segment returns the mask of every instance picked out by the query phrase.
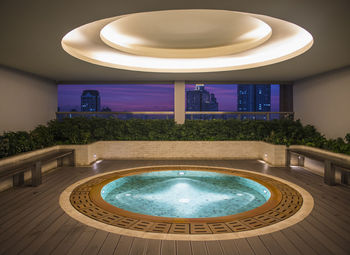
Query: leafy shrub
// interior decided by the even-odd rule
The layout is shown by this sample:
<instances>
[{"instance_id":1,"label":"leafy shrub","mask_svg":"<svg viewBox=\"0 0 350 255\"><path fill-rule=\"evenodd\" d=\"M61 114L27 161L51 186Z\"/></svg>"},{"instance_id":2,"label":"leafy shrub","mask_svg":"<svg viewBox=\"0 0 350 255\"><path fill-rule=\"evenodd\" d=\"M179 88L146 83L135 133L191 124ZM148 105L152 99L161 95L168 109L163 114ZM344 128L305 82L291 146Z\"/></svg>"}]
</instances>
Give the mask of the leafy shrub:
<instances>
[{"instance_id":1,"label":"leafy shrub","mask_svg":"<svg viewBox=\"0 0 350 255\"><path fill-rule=\"evenodd\" d=\"M3 144L1 152L4 154L0 156L1 157L2 157L14 155L23 152L31 151L35 149L33 142L29 133L24 131L20 131L18 132L7 132L2 135L0 139L2 144Z\"/></svg>"},{"instance_id":2,"label":"leafy shrub","mask_svg":"<svg viewBox=\"0 0 350 255\"><path fill-rule=\"evenodd\" d=\"M350 133L347 133L345 137L345 141L348 143L350 143Z\"/></svg>"},{"instance_id":3,"label":"leafy shrub","mask_svg":"<svg viewBox=\"0 0 350 255\"><path fill-rule=\"evenodd\" d=\"M91 118L86 118L78 117L74 118L65 119L61 121L55 120L50 121L46 126L41 125L30 132L8 132L0 136L0 158L9 156L24 152L47 147L58 144L86 144L101 140L109 141L126 140L189 141L202 140L207 141L240 140L264 141L275 144L283 144L288 146L295 144L313 146L340 153L345 153L350 155L350 133L345 136L345 140L340 138L328 140L311 125L303 126L299 120L295 121L287 119L267 121L263 121L245 120L241 121L233 119L229 120L188 120L182 125L178 125L172 120L145 120L135 119L127 120Z\"/></svg>"},{"instance_id":4,"label":"leafy shrub","mask_svg":"<svg viewBox=\"0 0 350 255\"><path fill-rule=\"evenodd\" d=\"M30 137L32 140L32 142L34 149L39 149L51 146L55 144L54 136L53 135L48 127L41 125L40 125L34 129L34 130L30 132Z\"/></svg>"},{"instance_id":5,"label":"leafy shrub","mask_svg":"<svg viewBox=\"0 0 350 255\"><path fill-rule=\"evenodd\" d=\"M0 137L0 158L9 156L9 139L3 136L4 137Z\"/></svg>"}]
</instances>

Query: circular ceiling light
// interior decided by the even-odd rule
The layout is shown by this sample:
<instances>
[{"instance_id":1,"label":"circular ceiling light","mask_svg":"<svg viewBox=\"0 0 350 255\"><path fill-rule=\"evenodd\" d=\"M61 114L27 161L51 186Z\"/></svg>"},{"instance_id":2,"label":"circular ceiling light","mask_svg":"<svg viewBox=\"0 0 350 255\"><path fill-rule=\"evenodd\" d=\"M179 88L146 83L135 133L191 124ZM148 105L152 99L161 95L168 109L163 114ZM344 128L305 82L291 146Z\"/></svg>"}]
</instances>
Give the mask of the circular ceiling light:
<instances>
[{"instance_id":1,"label":"circular ceiling light","mask_svg":"<svg viewBox=\"0 0 350 255\"><path fill-rule=\"evenodd\" d=\"M62 46L66 52L82 60L99 65L122 69L139 71L184 73L195 72L208 72L245 69L267 65L287 60L301 54L309 49L312 45L313 39L310 33L295 24L267 16L254 14L221 10L169 10L130 14L96 21L77 28L65 35L62 41Z\"/></svg>"},{"instance_id":2,"label":"circular ceiling light","mask_svg":"<svg viewBox=\"0 0 350 255\"><path fill-rule=\"evenodd\" d=\"M253 48L266 41L271 35L271 28L265 22L253 17L239 13L225 12L218 15L218 11L202 10L193 11L187 10L185 11L164 11L152 13L142 13L129 15L119 18L105 26L100 33L101 39L108 45L118 50L137 55L155 57L186 58L194 58L213 57L232 54Z\"/></svg>"}]
</instances>

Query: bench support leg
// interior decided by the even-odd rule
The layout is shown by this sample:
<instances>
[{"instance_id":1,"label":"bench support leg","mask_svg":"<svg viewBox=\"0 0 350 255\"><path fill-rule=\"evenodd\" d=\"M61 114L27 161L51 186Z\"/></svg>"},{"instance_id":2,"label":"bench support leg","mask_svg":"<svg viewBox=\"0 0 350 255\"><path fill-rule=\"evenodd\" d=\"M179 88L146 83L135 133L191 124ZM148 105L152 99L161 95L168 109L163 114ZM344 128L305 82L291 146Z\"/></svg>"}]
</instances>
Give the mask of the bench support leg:
<instances>
[{"instance_id":1,"label":"bench support leg","mask_svg":"<svg viewBox=\"0 0 350 255\"><path fill-rule=\"evenodd\" d=\"M13 186L20 186L24 185L24 172L20 172L22 173L19 173L13 176Z\"/></svg>"},{"instance_id":2,"label":"bench support leg","mask_svg":"<svg viewBox=\"0 0 350 255\"><path fill-rule=\"evenodd\" d=\"M70 166L75 166L75 153L73 150L73 153L69 156L69 160Z\"/></svg>"},{"instance_id":3,"label":"bench support leg","mask_svg":"<svg viewBox=\"0 0 350 255\"><path fill-rule=\"evenodd\" d=\"M62 167L63 165L74 166L75 166L75 161L74 152L69 155L58 159L58 163L57 165L58 167Z\"/></svg>"},{"instance_id":4,"label":"bench support leg","mask_svg":"<svg viewBox=\"0 0 350 255\"><path fill-rule=\"evenodd\" d=\"M330 161L326 160L325 163L324 181L327 184L331 186L334 186L335 184L335 168L333 164Z\"/></svg>"},{"instance_id":5,"label":"bench support leg","mask_svg":"<svg viewBox=\"0 0 350 255\"><path fill-rule=\"evenodd\" d=\"M58 158L57 161L57 167L62 167L63 165L63 158Z\"/></svg>"},{"instance_id":6,"label":"bench support leg","mask_svg":"<svg viewBox=\"0 0 350 255\"><path fill-rule=\"evenodd\" d=\"M287 149L286 156L286 165L288 168L291 164L291 154Z\"/></svg>"},{"instance_id":7,"label":"bench support leg","mask_svg":"<svg viewBox=\"0 0 350 255\"><path fill-rule=\"evenodd\" d=\"M298 166L304 167L304 162L305 158L303 156L299 155L298 156Z\"/></svg>"},{"instance_id":8,"label":"bench support leg","mask_svg":"<svg viewBox=\"0 0 350 255\"><path fill-rule=\"evenodd\" d=\"M35 166L32 170L32 186L36 187L37 186L41 184L42 183L41 168L42 168L41 165L42 165L41 162L36 162Z\"/></svg>"},{"instance_id":9,"label":"bench support leg","mask_svg":"<svg viewBox=\"0 0 350 255\"><path fill-rule=\"evenodd\" d=\"M343 171L341 173L341 183L347 185L349 184L348 179L348 173Z\"/></svg>"}]
</instances>

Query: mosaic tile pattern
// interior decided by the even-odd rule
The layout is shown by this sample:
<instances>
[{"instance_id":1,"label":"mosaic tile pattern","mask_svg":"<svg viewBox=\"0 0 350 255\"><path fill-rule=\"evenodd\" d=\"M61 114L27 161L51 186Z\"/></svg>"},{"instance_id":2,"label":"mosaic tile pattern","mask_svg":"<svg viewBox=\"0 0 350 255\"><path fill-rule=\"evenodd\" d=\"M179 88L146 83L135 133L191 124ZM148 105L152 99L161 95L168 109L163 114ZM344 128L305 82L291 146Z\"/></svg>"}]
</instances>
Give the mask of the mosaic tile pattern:
<instances>
[{"instance_id":1,"label":"mosaic tile pattern","mask_svg":"<svg viewBox=\"0 0 350 255\"><path fill-rule=\"evenodd\" d=\"M101 193L102 198L108 203L114 206L131 212L162 217L185 218L194 218L219 217L236 214L254 209L266 203L270 197L270 193L268 189L259 183L249 179L238 176L206 171L180 171L173 170L169 171L155 171L126 176L115 180L107 184L102 188Z\"/></svg>"},{"instance_id":2,"label":"mosaic tile pattern","mask_svg":"<svg viewBox=\"0 0 350 255\"><path fill-rule=\"evenodd\" d=\"M242 173L238 170L220 170L213 168L194 167L181 169L177 167L164 168L160 167L153 167L152 169L148 168L141 168L137 170L133 170L109 174L92 179L75 188L70 196L70 201L73 207L81 213L97 221L122 228L140 231L158 233L183 234L215 234L239 232L262 228L282 221L294 215L300 208L303 202L302 196L293 188L285 184L274 179L252 173L244 173L244 175L248 175L253 179L259 180L279 190L281 197L276 206L265 209L255 215L249 215L240 214L240 218L234 217L232 221L226 217L216 217L215 221L205 222L190 221L182 222L174 222L174 220L167 222L161 219L154 221L144 217L133 214L127 215L121 215L100 206L92 198L97 196L91 193L99 185L104 182L137 172L169 170L201 170L240 175Z\"/></svg>"}]
</instances>

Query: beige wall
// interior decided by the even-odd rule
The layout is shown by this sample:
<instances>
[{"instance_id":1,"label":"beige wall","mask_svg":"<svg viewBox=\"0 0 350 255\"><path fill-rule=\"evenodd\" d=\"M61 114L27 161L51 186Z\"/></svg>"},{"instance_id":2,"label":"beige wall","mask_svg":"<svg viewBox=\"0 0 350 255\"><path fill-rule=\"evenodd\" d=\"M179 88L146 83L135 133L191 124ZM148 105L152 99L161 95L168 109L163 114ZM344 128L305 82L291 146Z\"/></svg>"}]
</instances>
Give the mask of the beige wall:
<instances>
[{"instance_id":1,"label":"beige wall","mask_svg":"<svg viewBox=\"0 0 350 255\"><path fill-rule=\"evenodd\" d=\"M204 159L222 160L225 159L262 159L271 166L285 166L286 160L286 147L283 145L275 145L258 141L101 141L90 144L84 145L59 145L35 151L23 153L0 160L0 166L9 164L51 151L59 149L75 149L75 164L77 167L90 165L98 159L130 159L128 160L139 159L148 160L155 159L159 160L170 159L182 159L186 160L195 159L199 160ZM12 187L12 178L0 182L0 191ZM43 166L43 172L58 167L55 161ZM27 181L30 177L29 170L24 176Z\"/></svg>"},{"instance_id":2,"label":"beige wall","mask_svg":"<svg viewBox=\"0 0 350 255\"><path fill-rule=\"evenodd\" d=\"M274 145L258 141L100 141L90 145L89 146L90 159L83 161L83 165L92 160L97 159L178 159L225 159L262 159L273 166L285 166L285 162L286 147L282 145ZM83 155L87 155L85 152Z\"/></svg>"},{"instance_id":3,"label":"beige wall","mask_svg":"<svg viewBox=\"0 0 350 255\"><path fill-rule=\"evenodd\" d=\"M344 137L346 133L350 133L350 67L342 69L316 76L311 78L296 82L293 89L294 105L295 118L301 120L303 124L313 124L318 130L329 138Z\"/></svg>"},{"instance_id":4,"label":"beige wall","mask_svg":"<svg viewBox=\"0 0 350 255\"><path fill-rule=\"evenodd\" d=\"M55 113L57 109L57 87L54 81L50 81L17 71L1 67L0 68L0 135L5 131L33 130L38 124L44 124L50 120L55 118Z\"/></svg>"}]
</instances>

